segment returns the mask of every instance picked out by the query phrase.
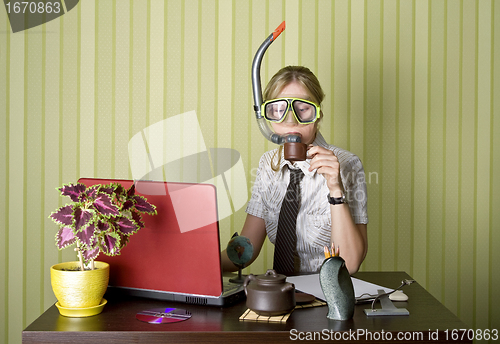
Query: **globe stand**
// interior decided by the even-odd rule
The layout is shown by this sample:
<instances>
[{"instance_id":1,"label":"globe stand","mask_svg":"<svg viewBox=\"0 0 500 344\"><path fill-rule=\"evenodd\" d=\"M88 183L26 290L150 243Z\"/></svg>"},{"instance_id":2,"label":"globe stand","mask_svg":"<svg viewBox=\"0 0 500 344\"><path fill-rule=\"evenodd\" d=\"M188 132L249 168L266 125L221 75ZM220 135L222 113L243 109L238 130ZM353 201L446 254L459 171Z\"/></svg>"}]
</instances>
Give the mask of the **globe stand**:
<instances>
[{"instance_id":1,"label":"globe stand","mask_svg":"<svg viewBox=\"0 0 500 344\"><path fill-rule=\"evenodd\" d=\"M230 282L238 284L243 284L245 279L242 276L242 270L245 266L251 259L253 254L253 246L249 239L243 236L238 236L238 234L234 233L231 239L228 243L226 251L229 259L238 269L238 276L229 280Z\"/></svg>"},{"instance_id":2,"label":"globe stand","mask_svg":"<svg viewBox=\"0 0 500 344\"><path fill-rule=\"evenodd\" d=\"M244 282L245 278L242 277L242 270L244 266L242 265L238 265L234 264L238 267L238 277L229 279L230 282L239 284L243 284Z\"/></svg>"}]
</instances>

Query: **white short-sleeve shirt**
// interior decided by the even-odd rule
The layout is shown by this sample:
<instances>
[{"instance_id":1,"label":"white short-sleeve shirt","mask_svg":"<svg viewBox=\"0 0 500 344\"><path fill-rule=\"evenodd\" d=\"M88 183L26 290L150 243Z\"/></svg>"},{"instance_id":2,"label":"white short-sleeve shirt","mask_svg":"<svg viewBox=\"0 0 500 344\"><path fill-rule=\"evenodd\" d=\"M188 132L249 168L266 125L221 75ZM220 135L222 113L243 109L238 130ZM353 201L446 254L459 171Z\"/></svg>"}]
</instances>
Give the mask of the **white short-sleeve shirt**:
<instances>
[{"instance_id":1,"label":"white short-sleeve shirt","mask_svg":"<svg viewBox=\"0 0 500 344\"><path fill-rule=\"evenodd\" d=\"M324 246L330 246L331 226L331 218L330 205L327 199L329 192L325 178L314 170L309 173L310 159L292 164L281 157L280 168L276 173L271 167L272 158L277 159L276 149L265 153L261 157L251 197L246 209L248 214L264 219L268 236L271 242L275 243L279 215L281 206L289 181L290 174L289 169L300 168L305 175L301 183L301 197L302 201L297 219L297 251L300 261L300 272L317 272L324 259ZM364 170L360 160L355 154L327 143L318 131L314 144L332 151L339 160L342 181L353 220L357 224L368 224L367 205L367 194Z\"/></svg>"}]
</instances>

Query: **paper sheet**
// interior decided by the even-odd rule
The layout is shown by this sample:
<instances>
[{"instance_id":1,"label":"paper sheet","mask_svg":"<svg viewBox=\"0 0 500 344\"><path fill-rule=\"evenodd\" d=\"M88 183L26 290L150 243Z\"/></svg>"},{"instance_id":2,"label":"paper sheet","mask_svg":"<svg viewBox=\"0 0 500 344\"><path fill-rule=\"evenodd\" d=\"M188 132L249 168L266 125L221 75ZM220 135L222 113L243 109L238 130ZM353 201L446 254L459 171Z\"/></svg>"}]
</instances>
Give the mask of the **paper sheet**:
<instances>
[{"instance_id":1,"label":"paper sheet","mask_svg":"<svg viewBox=\"0 0 500 344\"><path fill-rule=\"evenodd\" d=\"M319 282L319 274L311 274L313 275L308 275L287 277L287 282L294 283L296 290L298 290L316 296L317 299L325 300L325 298ZM351 278L354 288L355 295L356 299L368 297L370 295L378 295L378 290L381 289L385 292L388 292L394 289L381 286L368 282L352 277Z\"/></svg>"}]
</instances>

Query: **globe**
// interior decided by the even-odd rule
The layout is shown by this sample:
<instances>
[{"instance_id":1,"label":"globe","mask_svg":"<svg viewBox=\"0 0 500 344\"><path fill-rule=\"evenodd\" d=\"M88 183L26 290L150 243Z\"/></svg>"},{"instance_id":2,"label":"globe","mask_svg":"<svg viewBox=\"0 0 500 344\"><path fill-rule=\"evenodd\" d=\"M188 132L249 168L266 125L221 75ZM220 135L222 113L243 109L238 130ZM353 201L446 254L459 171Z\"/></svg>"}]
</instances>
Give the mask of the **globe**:
<instances>
[{"instance_id":1,"label":"globe","mask_svg":"<svg viewBox=\"0 0 500 344\"><path fill-rule=\"evenodd\" d=\"M235 265L243 267L247 263L250 261L253 255L253 245L247 237L241 236L234 236L228 243L226 252L229 258Z\"/></svg>"}]
</instances>

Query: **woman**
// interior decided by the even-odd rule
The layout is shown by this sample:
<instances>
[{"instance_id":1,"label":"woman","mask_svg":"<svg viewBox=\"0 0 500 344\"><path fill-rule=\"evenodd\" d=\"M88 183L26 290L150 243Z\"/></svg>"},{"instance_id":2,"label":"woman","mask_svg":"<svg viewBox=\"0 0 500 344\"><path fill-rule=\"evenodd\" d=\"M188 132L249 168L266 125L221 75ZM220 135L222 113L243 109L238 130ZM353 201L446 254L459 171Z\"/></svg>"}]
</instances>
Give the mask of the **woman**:
<instances>
[{"instance_id":1,"label":"woman","mask_svg":"<svg viewBox=\"0 0 500 344\"><path fill-rule=\"evenodd\" d=\"M317 78L308 68L299 66L289 66L280 70L270 81L264 93L265 116L275 132L281 135L292 134L301 135L303 143L308 144L307 161L292 162L284 160L282 146L264 154L261 158L251 198L246 209L247 217L240 235L249 238L255 250L250 264L257 258L267 235L277 251L280 244L276 244L280 209L290 180L291 171L300 169L303 174L300 184L300 203L296 223L294 249L289 250L294 260L293 271L278 271L287 274L302 272L318 272L324 257L324 246L330 247L333 243L340 251L340 255L345 261L351 275L358 270L367 253L367 208L366 187L363 167L358 157L347 151L326 143L319 131L319 123L323 116L320 107L324 94ZM236 266L229 260L225 251L222 254L223 271L236 271Z\"/></svg>"}]
</instances>

